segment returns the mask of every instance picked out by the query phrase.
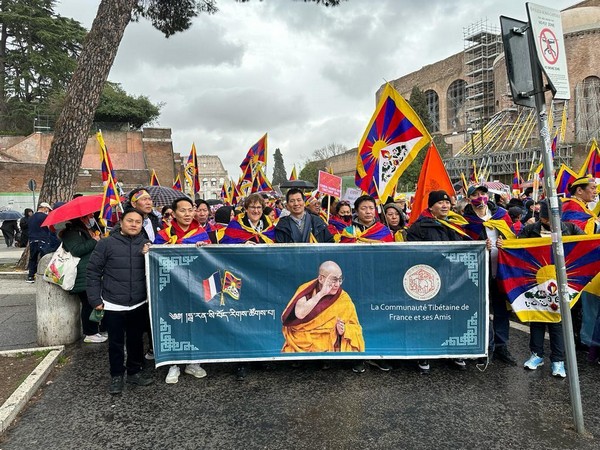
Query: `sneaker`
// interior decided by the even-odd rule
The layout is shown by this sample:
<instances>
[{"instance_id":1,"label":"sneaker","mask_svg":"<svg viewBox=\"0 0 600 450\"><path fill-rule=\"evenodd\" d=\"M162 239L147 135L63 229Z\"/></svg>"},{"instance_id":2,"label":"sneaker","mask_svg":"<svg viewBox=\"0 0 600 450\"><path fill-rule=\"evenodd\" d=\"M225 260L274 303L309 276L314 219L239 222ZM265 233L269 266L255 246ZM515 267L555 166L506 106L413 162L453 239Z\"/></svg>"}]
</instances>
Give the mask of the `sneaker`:
<instances>
[{"instance_id":1,"label":"sneaker","mask_svg":"<svg viewBox=\"0 0 600 450\"><path fill-rule=\"evenodd\" d=\"M566 373L565 368L564 361L560 361L556 362L552 362L551 366L552 370L552 374L555 378L556 377L566 378Z\"/></svg>"},{"instance_id":2,"label":"sneaker","mask_svg":"<svg viewBox=\"0 0 600 450\"><path fill-rule=\"evenodd\" d=\"M33 283L35 282L35 278L32 276L28 276L26 280L27 283Z\"/></svg>"},{"instance_id":3,"label":"sneaker","mask_svg":"<svg viewBox=\"0 0 600 450\"><path fill-rule=\"evenodd\" d=\"M381 360L371 360L365 361L369 364L385 372L391 371L392 367L391 365L384 360L380 359Z\"/></svg>"},{"instance_id":4,"label":"sneaker","mask_svg":"<svg viewBox=\"0 0 600 450\"><path fill-rule=\"evenodd\" d=\"M494 350L494 358L499 360L507 364L515 366L517 365L517 361L516 360L505 346L501 346L503 347L499 347Z\"/></svg>"},{"instance_id":5,"label":"sneaker","mask_svg":"<svg viewBox=\"0 0 600 450\"><path fill-rule=\"evenodd\" d=\"M109 389L109 394L114 395L121 394L123 390L124 385L123 380L123 376L112 376L111 381Z\"/></svg>"},{"instance_id":6,"label":"sneaker","mask_svg":"<svg viewBox=\"0 0 600 450\"><path fill-rule=\"evenodd\" d=\"M365 362L363 361L359 361L359 362L355 364L352 368L352 371L355 373L364 373L366 370Z\"/></svg>"},{"instance_id":7,"label":"sneaker","mask_svg":"<svg viewBox=\"0 0 600 450\"><path fill-rule=\"evenodd\" d=\"M154 379L144 374L142 370L132 375L128 375L127 378L127 383L133 384L139 386L147 386L153 383Z\"/></svg>"},{"instance_id":8,"label":"sneaker","mask_svg":"<svg viewBox=\"0 0 600 450\"><path fill-rule=\"evenodd\" d=\"M466 360L458 358L460 359L452 359L453 367L461 371L465 371L467 370L467 366L465 361Z\"/></svg>"},{"instance_id":9,"label":"sneaker","mask_svg":"<svg viewBox=\"0 0 600 450\"><path fill-rule=\"evenodd\" d=\"M419 361L418 363L418 367L421 374L426 375L430 374L430 366L428 361Z\"/></svg>"},{"instance_id":10,"label":"sneaker","mask_svg":"<svg viewBox=\"0 0 600 450\"><path fill-rule=\"evenodd\" d=\"M186 373L191 375L197 378L202 378L207 376L207 374L205 370L197 363L193 363L195 364L190 364L186 365L185 372Z\"/></svg>"},{"instance_id":11,"label":"sneaker","mask_svg":"<svg viewBox=\"0 0 600 450\"><path fill-rule=\"evenodd\" d=\"M154 360L154 354L153 349L149 349L144 356L145 359L148 360Z\"/></svg>"},{"instance_id":12,"label":"sneaker","mask_svg":"<svg viewBox=\"0 0 600 450\"><path fill-rule=\"evenodd\" d=\"M102 343L107 341L108 337L106 336L101 335L100 333L97 333L93 335L86 335L84 339L84 343Z\"/></svg>"},{"instance_id":13,"label":"sneaker","mask_svg":"<svg viewBox=\"0 0 600 450\"><path fill-rule=\"evenodd\" d=\"M531 370L535 370L539 367L545 364L544 363L543 357L539 357L537 354L532 352L531 356L530 357L524 364L524 368Z\"/></svg>"},{"instance_id":14,"label":"sneaker","mask_svg":"<svg viewBox=\"0 0 600 450\"><path fill-rule=\"evenodd\" d=\"M177 383L180 375L180 370L179 366L175 365L171 365L169 369L168 373L164 381L168 384L173 384Z\"/></svg>"}]
</instances>

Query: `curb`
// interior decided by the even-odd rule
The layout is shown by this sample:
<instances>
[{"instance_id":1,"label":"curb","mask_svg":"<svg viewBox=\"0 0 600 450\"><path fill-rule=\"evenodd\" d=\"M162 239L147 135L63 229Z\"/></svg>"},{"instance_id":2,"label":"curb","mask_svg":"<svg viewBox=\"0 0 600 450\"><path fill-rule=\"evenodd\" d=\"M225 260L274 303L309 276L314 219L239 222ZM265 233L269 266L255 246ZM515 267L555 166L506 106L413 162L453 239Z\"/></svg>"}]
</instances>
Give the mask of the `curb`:
<instances>
[{"instance_id":1,"label":"curb","mask_svg":"<svg viewBox=\"0 0 600 450\"><path fill-rule=\"evenodd\" d=\"M47 378L50 372L54 367L58 358L64 351L65 346L55 346L51 347L43 347L22 349L16 350L0 351L0 356L15 356L25 353L29 354L38 351L50 351L42 361L21 384L16 390L4 403L0 408L0 433L6 431L10 425L17 416L24 408L33 395Z\"/></svg>"},{"instance_id":2,"label":"curb","mask_svg":"<svg viewBox=\"0 0 600 450\"><path fill-rule=\"evenodd\" d=\"M21 279L26 280L28 272L24 271L15 271L11 272L0 272L0 280L5 279Z\"/></svg>"}]
</instances>

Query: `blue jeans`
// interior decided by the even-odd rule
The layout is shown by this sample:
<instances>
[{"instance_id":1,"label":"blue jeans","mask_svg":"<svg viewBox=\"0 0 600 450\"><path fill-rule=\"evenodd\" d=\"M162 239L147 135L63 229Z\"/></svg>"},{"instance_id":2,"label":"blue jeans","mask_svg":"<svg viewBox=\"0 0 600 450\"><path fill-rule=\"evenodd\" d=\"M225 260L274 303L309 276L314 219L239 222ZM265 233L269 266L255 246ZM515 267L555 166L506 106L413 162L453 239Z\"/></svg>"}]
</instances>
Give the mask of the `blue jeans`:
<instances>
[{"instance_id":1,"label":"blue jeans","mask_svg":"<svg viewBox=\"0 0 600 450\"><path fill-rule=\"evenodd\" d=\"M540 357L544 357L544 336L547 326L550 339L550 343L551 353L550 358L552 362L565 361L563 332L561 323L553 323L531 322L530 325L530 350L535 353Z\"/></svg>"}]
</instances>

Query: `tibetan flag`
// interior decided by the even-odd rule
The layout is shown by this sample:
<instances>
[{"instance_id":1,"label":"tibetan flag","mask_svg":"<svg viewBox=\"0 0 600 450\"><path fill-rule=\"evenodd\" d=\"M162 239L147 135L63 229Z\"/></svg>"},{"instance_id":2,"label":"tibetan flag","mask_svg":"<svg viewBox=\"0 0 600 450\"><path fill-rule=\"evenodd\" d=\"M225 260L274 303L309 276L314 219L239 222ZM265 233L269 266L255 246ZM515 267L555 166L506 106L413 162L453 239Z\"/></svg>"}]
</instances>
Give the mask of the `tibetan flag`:
<instances>
[{"instance_id":1,"label":"tibetan flag","mask_svg":"<svg viewBox=\"0 0 600 450\"><path fill-rule=\"evenodd\" d=\"M246 156L240 165L242 172L245 172L249 166L254 166L258 164L266 166L267 156L267 132L262 138L249 149Z\"/></svg>"},{"instance_id":2,"label":"tibetan flag","mask_svg":"<svg viewBox=\"0 0 600 450\"><path fill-rule=\"evenodd\" d=\"M160 183L157 177L156 173L154 169L152 169L150 184L152 186L160 186Z\"/></svg>"},{"instance_id":3,"label":"tibetan flag","mask_svg":"<svg viewBox=\"0 0 600 450\"><path fill-rule=\"evenodd\" d=\"M226 206L231 204L231 200L229 194L229 189L227 185L227 181L225 179L224 181L221 189L220 196Z\"/></svg>"},{"instance_id":4,"label":"tibetan flag","mask_svg":"<svg viewBox=\"0 0 600 450\"><path fill-rule=\"evenodd\" d=\"M242 279L237 277L230 272L226 270L224 274L222 292L226 293L234 299L238 301L240 297L240 293L242 285Z\"/></svg>"},{"instance_id":5,"label":"tibetan flag","mask_svg":"<svg viewBox=\"0 0 600 450\"><path fill-rule=\"evenodd\" d=\"M505 240L501 249L499 249L497 278L507 295L513 309L521 321L557 322L561 320L558 285L551 245L551 237L546 238L520 239ZM600 269L600 235L583 236L564 236L563 241L567 279L567 288L571 306L577 301L578 295L592 280Z\"/></svg>"},{"instance_id":6,"label":"tibetan flag","mask_svg":"<svg viewBox=\"0 0 600 450\"><path fill-rule=\"evenodd\" d=\"M203 280L202 284L204 293L204 301L208 302L222 291L221 281L218 270L212 274L209 278Z\"/></svg>"},{"instance_id":7,"label":"tibetan flag","mask_svg":"<svg viewBox=\"0 0 600 450\"><path fill-rule=\"evenodd\" d=\"M230 222L224 232L222 237L219 241L220 244L242 244L247 242L264 243L270 244L274 243L275 237L275 226L269 223L269 225L264 230L258 231L244 223L245 216L243 214L238 216Z\"/></svg>"},{"instance_id":8,"label":"tibetan flag","mask_svg":"<svg viewBox=\"0 0 600 450\"><path fill-rule=\"evenodd\" d=\"M246 169L240 178L237 185L237 189L241 196L245 196L248 195L253 185L254 178L253 173L253 165L247 165Z\"/></svg>"},{"instance_id":9,"label":"tibetan flag","mask_svg":"<svg viewBox=\"0 0 600 450\"><path fill-rule=\"evenodd\" d=\"M295 165L294 165L290 176L289 181L294 181L298 179L298 175L297 174Z\"/></svg>"},{"instance_id":10,"label":"tibetan flag","mask_svg":"<svg viewBox=\"0 0 600 450\"><path fill-rule=\"evenodd\" d=\"M389 228L379 222L377 222L362 232L357 226L353 225L347 227L341 232L340 239L340 243L364 243L387 242L394 242L394 238Z\"/></svg>"},{"instance_id":11,"label":"tibetan flag","mask_svg":"<svg viewBox=\"0 0 600 450\"><path fill-rule=\"evenodd\" d=\"M567 197L569 197L568 186L574 181L578 178L576 173L570 169L563 163L558 170L555 182L556 188L557 193L563 194Z\"/></svg>"},{"instance_id":12,"label":"tibetan flag","mask_svg":"<svg viewBox=\"0 0 600 450\"><path fill-rule=\"evenodd\" d=\"M554 137L551 144L551 151L552 159L554 159L558 142L560 130L558 129L557 129Z\"/></svg>"},{"instance_id":13,"label":"tibetan flag","mask_svg":"<svg viewBox=\"0 0 600 450\"><path fill-rule=\"evenodd\" d=\"M273 191L273 187L263 172L262 168L259 167L256 173L253 184L253 188L252 192ZM256 191L254 189L256 185Z\"/></svg>"},{"instance_id":14,"label":"tibetan flag","mask_svg":"<svg viewBox=\"0 0 600 450\"><path fill-rule=\"evenodd\" d=\"M418 181L414 200L412 206L412 211L421 211L427 208L428 202L428 197L430 192L440 190L444 190L450 197L455 195L454 187L449 177L443 162L435 145L432 141L425 157ZM410 224L414 223L418 218L418 213L411 215Z\"/></svg>"},{"instance_id":15,"label":"tibetan flag","mask_svg":"<svg viewBox=\"0 0 600 450\"><path fill-rule=\"evenodd\" d=\"M597 217L594 212L588 209L587 204L574 197L564 199L562 207L562 221L573 223L583 230L587 234L594 234L596 229L596 221Z\"/></svg>"},{"instance_id":16,"label":"tibetan flag","mask_svg":"<svg viewBox=\"0 0 600 450\"><path fill-rule=\"evenodd\" d=\"M478 181L478 177L476 164L475 160L472 160L472 166L469 173L469 182L473 183L477 183Z\"/></svg>"},{"instance_id":17,"label":"tibetan flag","mask_svg":"<svg viewBox=\"0 0 600 450\"><path fill-rule=\"evenodd\" d=\"M103 198L101 207L100 212L100 218L105 220L106 224L116 222L116 217L113 221L113 206L120 203L116 193L117 191L115 184L111 177L109 172L109 177L106 184L104 186Z\"/></svg>"},{"instance_id":18,"label":"tibetan flag","mask_svg":"<svg viewBox=\"0 0 600 450\"><path fill-rule=\"evenodd\" d=\"M423 147L432 139L418 116L400 94L388 83L382 93L375 111L363 135L358 148L355 179L355 184L363 191L377 198L382 202L394 194L393 190L397 184L398 179L415 158Z\"/></svg>"},{"instance_id":19,"label":"tibetan flag","mask_svg":"<svg viewBox=\"0 0 600 450\"><path fill-rule=\"evenodd\" d=\"M583 177L589 174L594 178L600 178L600 150L595 139L592 142L591 146L585 161L579 171L578 177Z\"/></svg>"},{"instance_id":20,"label":"tibetan flag","mask_svg":"<svg viewBox=\"0 0 600 450\"><path fill-rule=\"evenodd\" d=\"M520 177L518 160L516 160L516 166L512 182L512 190L520 191L520 186L522 183L521 177Z\"/></svg>"},{"instance_id":21,"label":"tibetan flag","mask_svg":"<svg viewBox=\"0 0 600 450\"><path fill-rule=\"evenodd\" d=\"M187 178L190 183L193 195L193 198L195 198L196 194L200 192L200 183L198 169L198 165L196 148L194 143L193 143L185 168L185 173Z\"/></svg>"},{"instance_id":22,"label":"tibetan flag","mask_svg":"<svg viewBox=\"0 0 600 450\"><path fill-rule=\"evenodd\" d=\"M178 173L177 176L173 185L173 189L178 191L182 191L182 187L180 177Z\"/></svg>"},{"instance_id":23,"label":"tibetan flag","mask_svg":"<svg viewBox=\"0 0 600 450\"><path fill-rule=\"evenodd\" d=\"M100 147L101 163L101 173L103 185L107 184L109 180L109 176L113 182L116 186L117 181L116 174L113 167L108 150L104 141L101 131L96 133L96 137Z\"/></svg>"}]
</instances>

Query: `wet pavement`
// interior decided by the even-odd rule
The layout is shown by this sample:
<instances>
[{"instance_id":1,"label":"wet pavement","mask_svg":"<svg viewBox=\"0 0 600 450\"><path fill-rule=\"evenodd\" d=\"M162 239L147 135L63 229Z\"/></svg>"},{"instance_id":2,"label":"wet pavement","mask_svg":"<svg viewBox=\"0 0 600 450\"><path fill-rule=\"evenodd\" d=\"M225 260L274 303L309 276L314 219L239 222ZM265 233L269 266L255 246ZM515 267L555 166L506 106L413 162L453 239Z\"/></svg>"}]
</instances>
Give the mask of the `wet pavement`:
<instances>
[{"instance_id":1,"label":"wet pavement","mask_svg":"<svg viewBox=\"0 0 600 450\"><path fill-rule=\"evenodd\" d=\"M17 421L0 439L0 449L231 449L325 449L374 448L447 449L463 448L482 449L597 449L600 445L600 425L596 413L600 400L600 365L587 363L585 353L578 354L583 407L587 435L581 436L574 432L567 380L551 378L548 359L542 368L532 372L495 361L485 372L479 372L471 361L466 372L459 372L443 361L433 361L431 376L418 375L415 362L393 361L394 370L386 373L370 366L365 374L352 373L349 362L332 362L330 370L322 370L319 363L307 362L298 368L279 362L255 363L245 381L236 381L234 364L204 364L209 376L199 380L182 373L178 384L168 385L163 382L168 368L150 369L156 382L148 387L126 386L123 395L114 397L108 394L109 381L107 344L76 344L67 348L68 361L49 376L52 382L44 386ZM35 288L21 280L0 279L0 349L35 347ZM521 363L528 357L528 333L512 329L510 348Z\"/></svg>"}]
</instances>

